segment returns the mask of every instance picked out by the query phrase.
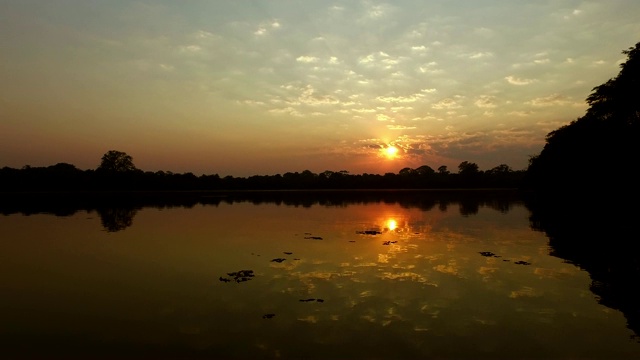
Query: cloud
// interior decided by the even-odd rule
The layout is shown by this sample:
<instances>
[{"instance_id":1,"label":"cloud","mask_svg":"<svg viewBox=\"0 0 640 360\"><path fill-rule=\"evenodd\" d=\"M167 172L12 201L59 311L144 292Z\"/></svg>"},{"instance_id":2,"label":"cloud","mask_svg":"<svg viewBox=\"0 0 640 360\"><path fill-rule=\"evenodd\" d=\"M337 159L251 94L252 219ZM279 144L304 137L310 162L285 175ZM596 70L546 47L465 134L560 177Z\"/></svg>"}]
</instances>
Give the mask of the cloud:
<instances>
[{"instance_id":1,"label":"cloud","mask_svg":"<svg viewBox=\"0 0 640 360\"><path fill-rule=\"evenodd\" d=\"M365 57L361 58L360 58L358 62L362 64L365 64L373 62L375 59L375 58L374 54L370 54Z\"/></svg>"},{"instance_id":2,"label":"cloud","mask_svg":"<svg viewBox=\"0 0 640 360\"><path fill-rule=\"evenodd\" d=\"M488 38L494 35L495 32L492 30L488 28L484 27L482 27L474 29L473 33L480 36L487 38Z\"/></svg>"},{"instance_id":3,"label":"cloud","mask_svg":"<svg viewBox=\"0 0 640 360\"><path fill-rule=\"evenodd\" d=\"M557 94L553 94L548 96L536 98L529 101L525 103L530 105L542 107L561 105L567 104L569 102L569 98L563 95Z\"/></svg>"},{"instance_id":4,"label":"cloud","mask_svg":"<svg viewBox=\"0 0 640 360\"><path fill-rule=\"evenodd\" d=\"M411 120L415 121L443 121L444 119L440 117L439 117L429 114L426 115L421 117L416 117Z\"/></svg>"},{"instance_id":5,"label":"cloud","mask_svg":"<svg viewBox=\"0 0 640 360\"><path fill-rule=\"evenodd\" d=\"M528 85L538 80L533 79L529 79L519 78L512 76L508 76L504 78L511 84L514 85L522 86L523 85Z\"/></svg>"},{"instance_id":6,"label":"cloud","mask_svg":"<svg viewBox=\"0 0 640 360\"><path fill-rule=\"evenodd\" d=\"M433 110L434 109L454 109L462 107L453 99L449 98L446 98L432 105Z\"/></svg>"},{"instance_id":7,"label":"cloud","mask_svg":"<svg viewBox=\"0 0 640 360\"><path fill-rule=\"evenodd\" d=\"M508 113L508 115L511 115L521 117L525 117L530 115L533 113L530 111L513 111Z\"/></svg>"},{"instance_id":8,"label":"cloud","mask_svg":"<svg viewBox=\"0 0 640 360\"><path fill-rule=\"evenodd\" d=\"M360 20L361 22L370 20L375 21L379 20L387 16L387 15L391 9L391 6L387 4L365 4L364 13Z\"/></svg>"},{"instance_id":9,"label":"cloud","mask_svg":"<svg viewBox=\"0 0 640 360\"><path fill-rule=\"evenodd\" d=\"M583 12L582 10L578 9L574 9L571 13L571 14L563 16L563 17L565 20L569 20L575 17L580 16Z\"/></svg>"},{"instance_id":10,"label":"cloud","mask_svg":"<svg viewBox=\"0 0 640 360\"><path fill-rule=\"evenodd\" d=\"M359 113L375 113L376 111L376 109L371 109L362 108L358 109L352 109L351 111Z\"/></svg>"},{"instance_id":11,"label":"cloud","mask_svg":"<svg viewBox=\"0 0 640 360\"><path fill-rule=\"evenodd\" d=\"M250 106L263 106L267 104L262 101L252 100L241 100L243 101L238 101L239 104L242 104Z\"/></svg>"},{"instance_id":12,"label":"cloud","mask_svg":"<svg viewBox=\"0 0 640 360\"><path fill-rule=\"evenodd\" d=\"M194 35L195 38L200 39L208 39L217 38L219 37L210 32L202 30L198 30Z\"/></svg>"},{"instance_id":13,"label":"cloud","mask_svg":"<svg viewBox=\"0 0 640 360\"><path fill-rule=\"evenodd\" d=\"M396 113L400 111L407 110L411 110L414 108L410 106L394 106L389 109L393 112Z\"/></svg>"},{"instance_id":14,"label":"cloud","mask_svg":"<svg viewBox=\"0 0 640 360\"><path fill-rule=\"evenodd\" d=\"M479 59L484 58L493 57L493 54L490 52L479 52L472 54L468 55L468 58L471 59Z\"/></svg>"},{"instance_id":15,"label":"cloud","mask_svg":"<svg viewBox=\"0 0 640 360\"><path fill-rule=\"evenodd\" d=\"M202 51L202 47L197 45L186 45L180 47L180 52L184 53L188 53L193 54Z\"/></svg>"},{"instance_id":16,"label":"cloud","mask_svg":"<svg viewBox=\"0 0 640 360\"><path fill-rule=\"evenodd\" d=\"M510 145L515 143L526 144L531 143L535 136L530 128L514 128L504 129L492 131L490 134L496 141L494 142L494 146L503 145Z\"/></svg>"},{"instance_id":17,"label":"cloud","mask_svg":"<svg viewBox=\"0 0 640 360\"><path fill-rule=\"evenodd\" d=\"M483 95L479 97L478 98L474 103L477 107L482 108L494 108L497 106L494 101L495 101L495 96Z\"/></svg>"},{"instance_id":18,"label":"cloud","mask_svg":"<svg viewBox=\"0 0 640 360\"><path fill-rule=\"evenodd\" d=\"M407 130L416 129L416 127L414 126L393 125L387 125L387 128L390 130Z\"/></svg>"},{"instance_id":19,"label":"cloud","mask_svg":"<svg viewBox=\"0 0 640 360\"><path fill-rule=\"evenodd\" d=\"M307 85L302 91L301 95L297 99L298 103L314 106L321 105L336 104L341 103L339 99L331 95L317 95L315 89L311 85Z\"/></svg>"},{"instance_id":20,"label":"cloud","mask_svg":"<svg viewBox=\"0 0 640 360\"><path fill-rule=\"evenodd\" d=\"M271 30L275 30L281 28L281 23L277 20L273 20L272 22L266 23L261 24L255 32L254 30L254 35L261 36L265 35L269 32L270 28Z\"/></svg>"},{"instance_id":21,"label":"cloud","mask_svg":"<svg viewBox=\"0 0 640 360\"><path fill-rule=\"evenodd\" d=\"M422 73L429 73L433 74L442 72L442 70L433 68L438 64L434 61L418 66L418 71Z\"/></svg>"},{"instance_id":22,"label":"cloud","mask_svg":"<svg viewBox=\"0 0 640 360\"><path fill-rule=\"evenodd\" d=\"M296 58L296 61L304 63L314 63L318 61L319 60L317 57L311 56L298 56L300 57Z\"/></svg>"},{"instance_id":23,"label":"cloud","mask_svg":"<svg viewBox=\"0 0 640 360\"><path fill-rule=\"evenodd\" d=\"M174 66L166 64L162 64L163 63L159 64L159 66L162 70L167 71L173 71L175 69Z\"/></svg>"},{"instance_id":24,"label":"cloud","mask_svg":"<svg viewBox=\"0 0 640 360\"><path fill-rule=\"evenodd\" d=\"M358 59L358 64L368 67L376 67L384 69L391 69L408 58L402 57L398 57L392 56L385 52L379 50L379 52L368 54L370 55L363 56Z\"/></svg>"},{"instance_id":25,"label":"cloud","mask_svg":"<svg viewBox=\"0 0 640 360\"><path fill-rule=\"evenodd\" d=\"M376 100L387 103L410 103L415 102L419 100L424 97L424 95L420 93L416 93L408 96L380 96L376 97Z\"/></svg>"},{"instance_id":26,"label":"cloud","mask_svg":"<svg viewBox=\"0 0 640 360\"><path fill-rule=\"evenodd\" d=\"M292 107L287 107L285 108L280 108L268 110L269 113L278 114L287 114L298 117L302 117L304 115L303 114L299 112L299 111Z\"/></svg>"}]
</instances>

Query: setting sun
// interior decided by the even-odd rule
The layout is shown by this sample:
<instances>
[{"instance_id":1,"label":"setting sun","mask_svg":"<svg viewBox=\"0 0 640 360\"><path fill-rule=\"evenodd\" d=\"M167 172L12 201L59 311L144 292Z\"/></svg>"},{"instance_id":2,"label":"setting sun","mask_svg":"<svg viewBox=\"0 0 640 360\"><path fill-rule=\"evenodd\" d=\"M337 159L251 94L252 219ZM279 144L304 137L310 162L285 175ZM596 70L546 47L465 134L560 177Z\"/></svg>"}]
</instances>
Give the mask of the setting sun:
<instances>
[{"instance_id":1,"label":"setting sun","mask_svg":"<svg viewBox=\"0 0 640 360\"><path fill-rule=\"evenodd\" d=\"M386 157L390 159L395 158L398 152L399 151L397 147L393 146L389 146L383 150Z\"/></svg>"}]
</instances>

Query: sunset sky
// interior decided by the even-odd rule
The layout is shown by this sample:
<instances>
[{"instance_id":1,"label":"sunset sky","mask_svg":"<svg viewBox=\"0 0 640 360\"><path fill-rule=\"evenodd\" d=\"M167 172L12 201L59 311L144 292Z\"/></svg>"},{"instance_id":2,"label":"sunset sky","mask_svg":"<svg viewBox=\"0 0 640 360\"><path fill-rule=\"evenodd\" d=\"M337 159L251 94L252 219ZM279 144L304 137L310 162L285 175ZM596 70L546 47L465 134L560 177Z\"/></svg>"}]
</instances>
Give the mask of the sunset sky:
<instances>
[{"instance_id":1,"label":"sunset sky","mask_svg":"<svg viewBox=\"0 0 640 360\"><path fill-rule=\"evenodd\" d=\"M517 170L526 168L530 156L539 153L549 132L583 115L590 90L618 74L624 50L640 41L640 0L571 0L521 1L517 0L349 1L306 1L30 0L0 0L0 167L46 166L65 161L83 169L96 169L104 152L113 149L129 153L138 169L239 176L266 175L307 170L315 172L346 170L353 174L395 172L405 167L446 165L454 173L462 161L475 162L483 171L504 163ZM392 145L398 152L386 151Z\"/></svg>"}]
</instances>

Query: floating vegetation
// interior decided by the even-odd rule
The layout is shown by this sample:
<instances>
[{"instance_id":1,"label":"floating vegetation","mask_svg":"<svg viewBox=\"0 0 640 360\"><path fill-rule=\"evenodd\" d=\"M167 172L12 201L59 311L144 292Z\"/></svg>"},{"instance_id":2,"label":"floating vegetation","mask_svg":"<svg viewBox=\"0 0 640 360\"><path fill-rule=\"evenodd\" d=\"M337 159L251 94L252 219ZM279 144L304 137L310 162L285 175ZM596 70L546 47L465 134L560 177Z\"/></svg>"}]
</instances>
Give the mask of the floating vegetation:
<instances>
[{"instance_id":1,"label":"floating vegetation","mask_svg":"<svg viewBox=\"0 0 640 360\"><path fill-rule=\"evenodd\" d=\"M488 251L481 251L483 252L479 252L482 256L489 257L501 257L497 255L492 252Z\"/></svg>"},{"instance_id":2,"label":"floating vegetation","mask_svg":"<svg viewBox=\"0 0 640 360\"><path fill-rule=\"evenodd\" d=\"M514 263L514 264L525 265L531 265L531 263L526 261L517 261L515 262Z\"/></svg>"},{"instance_id":3,"label":"floating vegetation","mask_svg":"<svg viewBox=\"0 0 640 360\"><path fill-rule=\"evenodd\" d=\"M237 283L243 282L251 280L251 278L255 277L254 271L252 270L239 270L241 271L227 273L228 277L229 276L233 278L219 277L219 281L225 282L229 282L234 281Z\"/></svg>"},{"instance_id":4,"label":"floating vegetation","mask_svg":"<svg viewBox=\"0 0 640 360\"><path fill-rule=\"evenodd\" d=\"M483 251L478 253L482 255L482 256L489 257L493 257L498 258L502 257L502 256L494 254L493 252L487 251ZM515 261L514 264L523 265L532 265L529 262L520 260L521 261ZM501 260L504 262L509 262L512 260L506 259Z\"/></svg>"},{"instance_id":5,"label":"floating vegetation","mask_svg":"<svg viewBox=\"0 0 640 360\"><path fill-rule=\"evenodd\" d=\"M304 239L320 240L323 240L323 238L318 236L305 236Z\"/></svg>"},{"instance_id":6,"label":"floating vegetation","mask_svg":"<svg viewBox=\"0 0 640 360\"><path fill-rule=\"evenodd\" d=\"M382 232L377 230L366 230L362 231L356 231L357 234L366 235L377 235L382 234Z\"/></svg>"},{"instance_id":7,"label":"floating vegetation","mask_svg":"<svg viewBox=\"0 0 640 360\"><path fill-rule=\"evenodd\" d=\"M283 252L284 254L289 255L294 254L291 252Z\"/></svg>"},{"instance_id":8,"label":"floating vegetation","mask_svg":"<svg viewBox=\"0 0 640 360\"><path fill-rule=\"evenodd\" d=\"M383 245L388 245L393 244L398 242L396 241L385 241L384 240Z\"/></svg>"},{"instance_id":9,"label":"floating vegetation","mask_svg":"<svg viewBox=\"0 0 640 360\"><path fill-rule=\"evenodd\" d=\"M322 303L325 301L322 299L309 298L307 299L301 299L298 301L303 302L313 302L313 301Z\"/></svg>"},{"instance_id":10,"label":"floating vegetation","mask_svg":"<svg viewBox=\"0 0 640 360\"><path fill-rule=\"evenodd\" d=\"M286 260L287 259L281 258L274 258L276 259L272 259L271 262L275 262L280 263Z\"/></svg>"}]
</instances>

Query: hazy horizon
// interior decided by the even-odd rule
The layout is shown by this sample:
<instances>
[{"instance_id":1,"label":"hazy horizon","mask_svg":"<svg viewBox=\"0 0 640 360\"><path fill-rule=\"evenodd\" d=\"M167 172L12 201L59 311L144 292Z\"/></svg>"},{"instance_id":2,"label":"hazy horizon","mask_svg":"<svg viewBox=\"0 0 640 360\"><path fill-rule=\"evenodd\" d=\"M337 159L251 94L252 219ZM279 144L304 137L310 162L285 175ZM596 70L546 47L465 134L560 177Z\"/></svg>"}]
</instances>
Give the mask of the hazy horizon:
<instances>
[{"instance_id":1,"label":"hazy horizon","mask_svg":"<svg viewBox=\"0 0 640 360\"><path fill-rule=\"evenodd\" d=\"M435 169L443 164L453 172L462 161L474 162L484 171L505 163L517 171L526 168L530 156L540 153L547 133L582 116L587 108L585 100L593 88L618 75L623 51L640 41L640 2L622 1L442 1L314 1L240 2L196 1L26 1L11 0L0 2L0 65L0 167L47 166L62 162L94 170L107 150L119 150L131 155L138 169L243 177L309 170L317 174L326 170L378 174L427 165ZM398 151L386 152L391 145Z\"/></svg>"}]
</instances>

